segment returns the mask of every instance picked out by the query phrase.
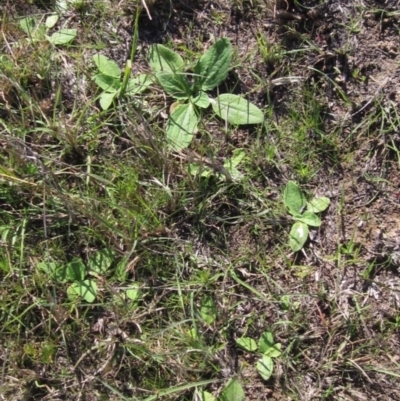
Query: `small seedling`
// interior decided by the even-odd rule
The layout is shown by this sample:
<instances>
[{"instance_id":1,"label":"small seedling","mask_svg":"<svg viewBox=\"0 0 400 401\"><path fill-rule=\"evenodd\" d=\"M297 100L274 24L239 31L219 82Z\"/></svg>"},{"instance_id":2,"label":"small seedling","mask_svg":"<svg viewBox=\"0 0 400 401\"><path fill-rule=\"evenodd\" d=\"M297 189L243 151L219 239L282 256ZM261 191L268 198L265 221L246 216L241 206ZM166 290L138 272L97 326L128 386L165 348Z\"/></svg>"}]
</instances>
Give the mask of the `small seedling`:
<instances>
[{"instance_id":1,"label":"small seedling","mask_svg":"<svg viewBox=\"0 0 400 401\"><path fill-rule=\"evenodd\" d=\"M242 162L246 155L244 149L235 149L231 158L227 159L223 165L220 165L211 161L204 161L202 164L198 163L194 163L190 164L188 170L190 174L199 176L207 178L214 175L219 172L219 178L229 181L241 179L243 175L237 169L238 165Z\"/></svg>"},{"instance_id":2,"label":"small seedling","mask_svg":"<svg viewBox=\"0 0 400 401\"><path fill-rule=\"evenodd\" d=\"M281 355L281 351L282 345L274 342L273 335L271 332L264 332L261 336L257 345L255 340L249 337L241 337L236 340L237 345L243 349L248 352L257 352L257 351L261 354L261 358L257 361L256 366L257 371L264 380L268 380L271 376L273 372L273 358L277 358Z\"/></svg>"},{"instance_id":3,"label":"small seedling","mask_svg":"<svg viewBox=\"0 0 400 401\"><path fill-rule=\"evenodd\" d=\"M294 182L289 181L286 186L284 192L284 203L289 213L292 215L295 222L291 228L289 245L294 252L301 250L308 238L309 234L309 226L318 227L321 225L321 219L315 214L322 212L327 209L330 203L330 199L326 197L315 198L308 203L304 194Z\"/></svg>"},{"instance_id":4,"label":"small seedling","mask_svg":"<svg viewBox=\"0 0 400 401\"><path fill-rule=\"evenodd\" d=\"M27 17L20 20L20 28L28 35L29 39L33 42L40 41L46 39L54 45L64 45L72 42L75 38L77 34L77 30L64 28L59 30L48 36L47 32L56 25L59 19L59 15L53 14L48 16L44 22L41 21L39 22L35 19L31 17Z\"/></svg>"},{"instance_id":5,"label":"small seedling","mask_svg":"<svg viewBox=\"0 0 400 401\"><path fill-rule=\"evenodd\" d=\"M180 150L189 146L196 132L204 110L211 105L215 114L229 123L237 125L246 124L258 124L264 121L263 112L256 106L239 96L231 94L222 94L213 99L208 96L206 92L220 85L226 78L229 71L233 52L231 42L226 38L221 38L210 47L197 62L193 69L194 74L189 74L184 71L185 62L180 55L160 44L150 46L149 57L149 63L158 82L166 93L177 100L173 105L167 125L167 137L170 147L174 150ZM188 79L189 75L193 77L192 81Z\"/></svg>"},{"instance_id":6,"label":"small seedling","mask_svg":"<svg viewBox=\"0 0 400 401\"><path fill-rule=\"evenodd\" d=\"M203 321L210 325L216 320L217 316L217 311L216 306L213 299L211 295L207 295L202 299L201 303L200 314Z\"/></svg>"},{"instance_id":7,"label":"small seedling","mask_svg":"<svg viewBox=\"0 0 400 401\"><path fill-rule=\"evenodd\" d=\"M125 88L123 84L122 72L116 63L103 55L97 54L93 56L93 60L100 72L93 77L93 81L104 91L100 95L100 105L103 110L107 110L111 105L115 99L125 94L133 96L142 92L148 88L152 81L149 75L145 74L140 74L128 80Z\"/></svg>"},{"instance_id":8,"label":"small seedling","mask_svg":"<svg viewBox=\"0 0 400 401\"><path fill-rule=\"evenodd\" d=\"M65 265L60 266L54 262L42 262L38 264L38 268L47 274L56 282L63 283L72 282L67 289L67 295L70 300L75 300L80 297L89 303L93 303L97 295L97 284L95 280L86 278L88 274L95 275L103 275L107 272L113 261L113 253L107 249L103 249L96 252L89 260L86 267L84 263L80 258L74 258L72 261Z\"/></svg>"},{"instance_id":9,"label":"small seedling","mask_svg":"<svg viewBox=\"0 0 400 401\"><path fill-rule=\"evenodd\" d=\"M239 381L233 378L231 378L225 387L221 392L220 397L216 398L215 396L208 392L204 391L202 395L202 401L245 401L245 394L241 385Z\"/></svg>"}]
</instances>

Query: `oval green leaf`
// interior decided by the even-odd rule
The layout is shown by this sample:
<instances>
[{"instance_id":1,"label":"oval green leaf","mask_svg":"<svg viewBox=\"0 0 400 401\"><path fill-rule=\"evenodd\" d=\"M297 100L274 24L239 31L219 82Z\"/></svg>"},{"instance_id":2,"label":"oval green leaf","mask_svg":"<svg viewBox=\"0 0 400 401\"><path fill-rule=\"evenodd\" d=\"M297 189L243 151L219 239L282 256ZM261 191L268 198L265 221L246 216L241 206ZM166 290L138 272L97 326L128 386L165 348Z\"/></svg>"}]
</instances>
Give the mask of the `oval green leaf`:
<instances>
[{"instance_id":1,"label":"oval green leaf","mask_svg":"<svg viewBox=\"0 0 400 401\"><path fill-rule=\"evenodd\" d=\"M230 173L231 177L233 180L237 180L243 177L243 175L236 167L242 162L246 155L245 151L242 149L235 149L231 158L226 161L225 160L224 166L226 170Z\"/></svg>"},{"instance_id":2,"label":"oval green leaf","mask_svg":"<svg viewBox=\"0 0 400 401\"><path fill-rule=\"evenodd\" d=\"M67 264L66 273L66 279L70 281L79 281L83 280L86 274L86 268L83 262L80 258L74 258L71 262Z\"/></svg>"},{"instance_id":3,"label":"oval green leaf","mask_svg":"<svg viewBox=\"0 0 400 401\"><path fill-rule=\"evenodd\" d=\"M168 72L175 72L180 70L183 68L184 64L183 60L180 55L176 53L168 48L160 44L150 45L149 52L149 62L151 67L155 72L159 72L163 71Z\"/></svg>"},{"instance_id":4,"label":"oval green leaf","mask_svg":"<svg viewBox=\"0 0 400 401\"><path fill-rule=\"evenodd\" d=\"M311 212L307 211L301 215L297 215L295 216L295 220L302 222L310 226L317 227L319 227L321 224L321 219L315 214Z\"/></svg>"},{"instance_id":5,"label":"oval green leaf","mask_svg":"<svg viewBox=\"0 0 400 401\"><path fill-rule=\"evenodd\" d=\"M141 291L139 286L135 287L133 287L129 289L126 290L126 296L131 300L135 302L138 302L140 299L141 295Z\"/></svg>"},{"instance_id":6,"label":"oval green leaf","mask_svg":"<svg viewBox=\"0 0 400 401\"><path fill-rule=\"evenodd\" d=\"M274 344L273 335L271 332L263 332L261 336L259 342L259 349L261 353L264 353L272 347L273 347Z\"/></svg>"},{"instance_id":7,"label":"oval green leaf","mask_svg":"<svg viewBox=\"0 0 400 401\"><path fill-rule=\"evenodd\" d=\"M211 296L207 295L202 299L200 313L202 318L207 324L211 324L215 321L217 317L217 313L215 304L213 299Z\"/></svg>"},{"instance_id":8,"label":"oval green leaf","mask_svg":"<svg viewBox=\"0 0 400 401\"><path fill-rule=\"evenodd\" d=\"M217 397L216 399L211 393L204 391L202 395L202 401L217 401Z\"/></svg>"},{"instance_id":9,"label":"oval green leaf","mask_svg":"<svg viewBox=\"0 0 400 401\"><path fill-rule=\"evenodd\" d=\"M197 106L202 108L206 108L209 107L210 103L210 99L206 93L202 92L200 92L198 96L192 98L192 102Z\"/></svg>"},{"instance_id":10,"label":"oval green leaf","mask_svg":"<svg viewBox=\"0 0 400 401\"><path fill-rule=\"evenodd\" d=\"M296 222L292 227L290 233L290 237L289 244L292 250L292 251L296 252L302 249L308 237L309 232L307 224L300 222Z\"/></svg>"},{"instance_id":11,"label":"oval green leaf","mask_svg":"<svg viewBox=\"0 0 400 401\"><path fill-rule=\"evenodd\" d=\"M68 297L72 300L79 296L83 298L86 302L91 303L95 300L97 293L97 285L95 281L91 280L84 280L84 281L73 283L67 290Z\"/></svg>"},{"instance_id":12,"label":"oval green leaf","mask_svg":"<svg viewBox=\"0 0 400 401\"><path fill-rule=\"evenodd\" d=\"M93 56L93 60L97 67L101 73L115 78L120 78L121 74L121 71L119 67L116 63L105 56L100 54L97 54Z\"/></svg>"},{"instance_id":13,"label":"oval green leaf","mask_svg":"<svg viewBox=\"0 0 400 401\"><path fill-rule=\"evenodd\" d=\"M209 177L213 175L213 171L208 167L207 166L194 163L188 165L188 171L191 175L195 176L198 175L201 177L205 177L205 178Z\"/></svg>"},{"instance_id":14,"label":"oval green leaf","mask_svg":"<svg viewBox=\"0 0 400 401\"><path fill-rule=\"evenodd\" d=\"M270 380L268 379L272 376L273 370L273 361L271 357L269 356L265 356L265 355L257 362L256 366L257 370L261 376L264 380Z\"/></svg>"},{"instance_id":15,"label":"oval green leaf","mask_svg":"<svg viewBox=\"0 0 400 401\"><path fill-rule=\"evenodd\" d=\"M192 105L190 104L184 104L176 107L172 114L171 114L167 124L167 138L170 145L173 150L180 150L188 147L192 140L198 124L198 118Z\"/></svg>"},{"instance_id":16,"label":"oval green leaf","mask_svg":"<svg viewBox=\"0 0 400 401\"><path fill-rule=\"evenodd\" d=\"M54 14L47 17L45 22L46 28L50 29L54 27L57 23L59 19L59 16L56 14Z\"/></svg>"},{"instance_id":17,"label":"oval green leaf","mask_svg":"<svg viewBox=\"0 0 400 401\"><path fill-rule=\"evenodd\" d=\"M120 86L120 80L117 78L108 75L102 74L98 74L93 77L93 81L103 90L110 93L118 90Z\"/></svg>"},{"instance_id":18,"label":"oval green leaf","mask_svg":"<svg viewBox=\"0 0 400 401\"><path fill-rule=\"evenodd\" d=\"M229 69L232 57L232 46L228 38L221 38L210 47L199 60L194 68L196 87L205 90L210 90L212 89L221 83L226 79Z\"/></svg>"},{"instance_id":19,"label":"oval green leaf","mask_svg":"<svg viewBox=\"0 0 400 401\"><path fill-rule=\"evenodd\" d=\"M281 353L282 344L280 343L275 343L273 347L272 347L264 353L264 355L269 356L273 358L276 358L280 356L282 352Z\"/></svg>"},{"instance_id":20,"label":"oval green leaf","mask_svg":"<svg viewBox=\"0 0 400 401\"><path fill-rule=\"evenodd\" d=\"M54 262L39 262L36 266L38 269L44 272L49 275L55 274L54 273L58 267L58 265Z\"/></svg>"},{"instance_id":21,"label":"oval green leaf","mask_svg":"<svg viewBox=\"0 0 400 401\"><path fill-rule=\"evenodd\" d=\"M65 14L68 10L68 6L69 0L56 0L55 3L55 10L61 15Z\"/></svg>"},{"instance_id":22,"label":"oval green leaf","mask_svg":"<svg viewBox=\"0 0 400 401\"><path fill-rule=\"evenodd\" d=\"M231 94L222 94L212 101L212 107L214 111L218 116L232 124L238 125L249 124L258 124L264 122L264 116L262 111L256 106L239 96Z\"/></svg>"},{"instance_id":23,"label":"oval green leaf","mask_svg":"<svg viewBox=\"0 0 400 401\"><path fill-rule=\"evenodd\" d=\"M107 249L103 249L94 253L90 258L88 262L88 266L90 270L96 273L101 274L105 274L111 265L114 259L114 254L111 250Z\"/></svg>"},{"instance_id":24,"label":"oval green leaf","mask_svg":"<svg viewBox=\"0 0 400 401\"><path fill-rule=\"evenodd\" d=\"M104 110L108 110L108 109L111 105L118 92L114 92L110 93L106 92L104 92L100 94L100 98L99 102L102 109Z\"/></svg>"},{"instance_id":25,"label":"oval green leaf","mask_svg":"<svg viewBox=\"0 0 400 401\"><path fill-rule=\"evenodd\" d=\"M151 78L148 74L140 74L129 80L127 86L126 90L126 94L131 95L139 94L140 93L146 90L153 82Z\"/></svg>"},{"instance_id":26,"label":"oval green leaf","mask_svg":"<svg viewBox=\"0 0 400 401\"><path fill-rule=\"evenodd\" d=\"M227 160L224 164L224 167L228 169L229 170L238 167L238 165L242 162L246 155L245 151L242 149L238 148L233 151L233 154L231 158Z\"/></svg>"},{"instance_id":27,"label":"oval green leaf","mask_svg":"<svg viewBox=\"0 0 400 401\"><path fill-rule=\"evenodd\" d=\"M232 378L229 381L225 388L221 393L220 398L221 401L244 401L245 399L245 394L241 385L237 380Z\"/></svg>"},{"instance_id":28,"label":"oval green leaf","mask_svg":"<svg viewBox=\"0 0 400 401\"><path fill-rule=\"evenodd\" d=\"M257 345L254 339L253 339L249 337L241 337L236 340L237 345L249 352L253 352L257 350Z\"/></svg>"},{"instance_id":29,"label":"oval green leaf","mask_svg":"<svg viewBox=\"0 0 400 401\"><path fill-rule=\"evenodd\" d=\"M77 30L75 29L61 29L61 30L52 34L48 39L52 44L56 45L60 45L67 44L73 41L75 38L77 34Z\"/></svg>"},{"instance_id":30,"label":"oval green leaf","mask_svg":"<svg viewBox=\"0 0 400 401\"><path fill-rule=\"evenodd\" d=\"M307 205L307 210L314 213L317 213L325 211L329 206L330 204L330 199L327 197L318 197L320 198L315 198L310 202Z\"/></svg>"},{"instance_id":31,"label":"oval green leaf","mask_svg":"<svg viewBox=\"0 0 400 401\"><path fill-rule=\"evenodd\" d=\"M293 215L300 213L306 204L306 199L303 193L297 185L292 181L288 181L285 188L284 193L284 204L290 213Z\"/></svg>"},{"instance_id":32,"label":"oval green leaf","mask_svg":"<svg viewBox=\"0 0 400 401\"><path fill-rule=\"evenodd\" d=\"M156 75L158 81L166 93L177 99L188 99L190 96L190 87L189 83L184 75L175 73L165 72L161 72Z\"/></svg>"},{"instance_id":33,"label":"oval green leaf","mask_svg":"<svg viewBox=\"0 0 400 401\"><path fill-rule=\"evenodd\" d=\"M35 19L31 17L25 17L27 18L23 18L19 21L19 25L22 30L28 35L31 36L33 33L34 28L35 30L36 23Z\"/></svg>"},{"instance_id":34,"label":"oval green leaf","mask_svg":"<svg viewBox=\"0 0 400 401\"><path fill-rule=\"evenodd\" d=\"M287 295L283 295L280 299L280 304L281 308L285 311L288 311L290 308L291 303L290 301L290 297Z\"/></svg>"}]
</instances>

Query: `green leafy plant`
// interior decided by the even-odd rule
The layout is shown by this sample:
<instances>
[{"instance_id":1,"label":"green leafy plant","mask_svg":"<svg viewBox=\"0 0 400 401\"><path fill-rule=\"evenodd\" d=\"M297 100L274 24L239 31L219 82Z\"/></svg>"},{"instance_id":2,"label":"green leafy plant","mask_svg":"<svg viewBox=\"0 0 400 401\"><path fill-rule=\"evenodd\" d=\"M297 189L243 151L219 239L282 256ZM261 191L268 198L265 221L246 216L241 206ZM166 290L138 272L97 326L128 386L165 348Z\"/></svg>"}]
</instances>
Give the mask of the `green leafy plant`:
<instances>
[{"instance_id":1,"label":"green leafy plant","mask_svg":"<svg viewBox=\"0 0 400 401\"><path fill-rule=\"evenodd\" d=\"M60 16L56 14L52 14L46 18L45 23L39 22L34 18L30 17L22 18L19 23L22 30L27 34L31 41L40 41L46 39L51 43L55 45L63 45L71 43L75 38L77 34L77 29L71 29L63 28L55 32L49 36L47 34L48 30L52 28L57 24Z\"/></svg>"},{"instance_id":2,"label":"green leafy plant","mask_svg":"<svg viewBox=\"0 0 400 401\"><path fill-rule=\"evenodd\" d=\"M245 394L241 385L239 381L232 377L222 391L219 398L217 398L209 392L204 391L202 395L202 401L245 401Z\"/></svg>"},{"instance_id":3,"label":"green leafy plant","mask_svg":"<svg viewBox=\"0 0 400 401\"><path fill-rule=\"evenodd\" d=\"M289 180L284 191L284 204L291 215L292 215L295 222L291 227L289 245L294 252L301 250L306 242L309 235L309 226L318 227L321 225L321 220L316 213L320 213L327 209L330 203L330 199L326 197L313 198L310 202L307 202L305 195L295 183Z\"/></svg>"},{"instance_id":4,"label":"green leafy plant","mask_svg":"<svg viewBox=\"0 0 400 401\"><path fill-rule=\"evenodd\" d=\"M139 35L138 32L140 8L137 8L135 20L130 54L130 58L126 62L124 71L121 71L118 65L113 61L101 54L97 54L93 56L93 60L99 72L93 78L94 82L102 89L99 102L102 109L107 110L116 98L120 98L126 94L132 96L139 94L146 90L153 81L151 76L147 74L140 74L130 79L133 62L136 52Z\"/></svg>"},{"instance_id":5,"label":"green leafy plant","mask_svg":"<svg viewBox=\"0 0 400 401\"><path fill-rule=\"evenodd\" d=\"M94 76L93 80L99 88L103 91L100 95L100 105L103 110L107 110L111 105L115 98L119 97L123 94L131 95L132 96L140 93L147 89L152 82L151 77L147 74L140 74L132 78L128 79L126 87L123 84L122 72L116 63L105 56L100 54L93 55L93 61L98 69L99 73Z\"/></svg>"},{"instance_id":6,"label":"green leafy plant","mask_svg":"<svg viewBox=\"0 0 400 401\"><path fill-rule=\"evenodd\" d=\"M273 335L271 332L264 332L260 337L259 341L257 345L255 340L249 337L242 337L237 339L236 342L238 346L248 352L258 352L261 354L261 358L257 361L256 366L257 371L264 380L268 380L271 376L273 372L273 358L277 358L281 355L281 351L282 345L274 342Z\"/></svg>"},{"instance_id":7,"label":"green leafy plant","mask_svg":"<svg viewBox=\"0 0 400 401\"><path fill-rule=\"evenodd\" d=\"M221 178L229 181L241 179L243 175L237 168L241 162L242 162L246 155L244 149L235 149L231 158L227 159L224 163L220 165L211 161L213 160L206 160L201 163L197 162L189 165L188 170L192 175L203 177L209 177L219 173Z\"/></svg>"},{"instance_id":8,"label":"green leafy plant","mask_svg":"<svg viewBox=\"0 0 400 401\"><path fill-rule=\"evenodd\" d=\"M170 147L175 150L180 150L189 146L200 122L203 110L211 106L215 114L229 123L237 125L246 124L258 124L264 121L263 112L256 106L239 96L231 94L221 94L214 99L208 96L206 92L216 87L225 80L229 71L232 57L232 46L228 38L221 38L210 47L197 62L193 69L194 74L189 74L184 70L185 64L180 55L160 44L150 46L149 55L149 63L155 74L157 80L166 93L178 101L171 108L171 113L167 125L167 137ZM188 79L189 75L193 77L192 81Z\"/></svg>"},{"instance_id":9,"label":"green leafy plant","mask_svg":"<svg viewBox=\"0 0 400 401\"><path fill-rule=\"evenodd\" d=\"M59 283L72 282L67 289L67 295L70 300L74 300L80 297L89 303L93 303L97 295L97 284L95 280L86 277L89 273L93 276L102 275L106 274L113 261L114 257L113 253L107 249L103 249L98 251L91 256L86 267L84 263L80 258L75 258L70 262L65 265L60 266L54 262L42 262L38 264L38 269L43 271L49 275L54 281Z\"/></svg>"},{"instance_id":10,"label":"green leafy plant","mask_svg":"<svg viewBox=\"0 0 400 401\"><path fill-rule=\"evenodd\" d=\"M201 303L200 314L202 318L206 323L210 325L211 324L216 320L217 316L217 311L215 303L211 295L207 295L202 299Z\"/></svg>"}]
</instances>

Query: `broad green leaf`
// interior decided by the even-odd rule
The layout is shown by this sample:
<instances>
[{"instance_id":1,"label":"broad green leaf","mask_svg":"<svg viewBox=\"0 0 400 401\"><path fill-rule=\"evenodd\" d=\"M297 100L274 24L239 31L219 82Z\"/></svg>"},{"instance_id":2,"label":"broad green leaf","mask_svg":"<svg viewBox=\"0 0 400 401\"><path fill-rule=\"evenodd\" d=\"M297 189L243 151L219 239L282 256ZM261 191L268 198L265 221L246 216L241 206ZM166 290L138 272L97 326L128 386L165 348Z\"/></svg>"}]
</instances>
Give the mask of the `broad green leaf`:
<instances>
[{"instance_id":1,"label":"broad green leaf","mask_svg":"<svg viewBox=\"0 0 400 401\"><path fill-rule=\"evenodd\" d=\"M106 93L108 92L104 92L100 94L100 100L99 100L101 108L104 110L108 110L108 109L111 105L112 104L114 99L117 95L118 92Z\"/></svg>"},{"instance_id":2,"label":"broad green leaf","mask_svg":"<svg viewBox=\"0 0 400 401\"><path fill-rule=\"evenodd\" d=\"M66 269L66 279L70 281L79 281L83 280L86 274L86 268L83 262L80 258L74 258L72 261L67 264Z\"/></svg>"},{"instance_id":3,"label":"broad green leaf","mask_svg":"<svg viewBox=\"0 0 400 401\"><path fill-rule=\"evenodd\" d=\"M202 300L201 304L200 313L202 318L207 324L211 324L216 320L217 316L216 307L214 301L212 297L208 295L206 295Z\"/></svg>"},{"instance_id":4,"label":"broad green leaf","mask_svg":"<svg viewBox=\"0 0 400 401\"><path fill-rule=\"evenodd\" d=\"M261 376L264 380L270 380L268 379L272 376L273 370L273 361L271 357L270 356L266 356L264 355L259 361L258 359L256 366L257 370Z\"/></svg>"},{"instance_id":5,"label":"broad green leaf","mask_svg":"<svg viewBox=\"0 0 400 401\"><path fill-rule=\"evenodd\" d=\"M139 286L137 286L126 290L126 296L131 300L135 302L138 302L140 299L141 295L141 291Z\"/></svg>"},{"instance_id":6,"label":"broad green leaf","mask_svg":"<svg viewBox=\"0 0 400 401\"><path fill-rule=\"evenodd\" d=\"M45 23L46 27L49 29L53 28L57 23L59 19L59 16L56 14L54 14L47 17Z\"/></svg>"},{"instance_id":7,"label":"broad green leaf","mask_svg":"<svg viewBox=\"0 0 400 401\"><path fill-rule=\"evenodd\" d=\"M202 395L202 401L217 401L217 400L211 393L204 391Z\"/></svg>"},{"instance_id":8,"label":"broad green leaf","mask_svg":"<svg viewBox=\"0 0 400 401\"><path fill-rule=\"evenodd\" d=\"M291 298L287 295L283 295L280 300L280 305L282 309L286 311L289 310L291 304L290 299Z\"/></svg>"},{"instance_id":9,"label":"broad green leaf","mask_svg":"<svg viewBox=\"0 0 400 401\"><path fill-rule=\"evenodd\" d=\"M76 292L73 284L71 284L67 289L67 293L68 299L72 301L78 298L79 296L77 292Z\"/></svg>"},{"instance_id":10,"label":"broad green leaf","mask_svg":"<svg viewBox=\"0 0 400 401\"><path fill-rule=\"evenodd\" d=\"M176 150L180 150L188 147L192 140L198 124L198 118L192 105L190 104L184 104L176 107L172 114L170 116L167 125L167 138L170 145L172 149Z\"/></svg>"},{"instance_id":11,"label":"broad green leaf","mask_svg":"<svg viewBox=\"0 0 400 401\"><path fill-rule=\"evenodd\" d=\"M43 262L39 262L36 267L40 270L47 274L51 276L53 274L54 274L58 267L58 265L54 262L47 262L49 263Z\"/></svg>"},{"instance_id":12,"label":"broad green leaf","mask_svg":"<svg viewBox=\"0 0 400 401\"><path fill-rule=\"evenodd\" d=\"M256 106L239 96L231 94L223 94L211 101L213 110L218 116L232 124L238 125L245 124L255 124L262 123L264 120L263 112Z\"/></svg>"},{"instance_id":13,"label":"broad green leaf","mask_svg":"<svg viewBox=\"0 0 400 401\"><path fill-rule=\"evenodd\" d=\"M118 65L112 60L111 60L105 56L100 54L97 54L93 56L93 60L100 72L111 77L118 78L118 80L121 76L121 71Z\"/></svg>"},{"instance_id":14,"label":"broad green leaf","mask_svg":"<svg viewBox=\"0 0 400 401\"><path fill-rule=\"evenodd\" d=\"M291 249L295 252L301 250L305 243L308 237L309 232L307 224L300 222L296 222L292 227L290 233L290 238L289 242Z\"/></svg>"},{"instance_id":15,"label":"broad green leaf","mask_svg":"<svg viewBox=\"0 0 400 401\"><path fill-rule=\"evenodd\" d=\"M229 381L224 389L221 393L220 397L220 401L244 401L245 399L245 394L241 385L236 379L233 378L229 380Z\"/></svg>"},{"instance_id":16,"label":"broad green leaf","mask_svg":"<svg viewBox=\"0 0 400 401\"><path fill-rule=\"evenodd\" d=\"M153 82L151 78L148 74L140 74L129 80L127 86L126 90L126 94L131 95L139 94L140 93L146 90Z\"/></svg>"},{"instance_id":17,"label":"broad green leaf","mask_svg":"<svg viewBox=\"0 0 400 401\"><path fill-rule=\"evenodd\" d=\"M52 275L52 279L56 282L59 283L63 283L68 281L68 273L67 266L65 265L57 267L57 268Z\"/></svg>"},{"instance_id":18,"label":"broad green leaf","mask_svg":"<svg viewBox=\"0 0 400 401\"><path fill-rule=\"evenodd\" d=\"M259 342L259 349L264 355L272 357L277 357L281 355L281 344L279 343L275 344L274 341L273 336L271 332L264 332L261 336Z\"/></svg>"},{"instance_id":19,"label":"broad green leaf","mask_svg":"<svg viewBox=\"0 0 400 401\"><path fill-rule=\"evenodd\" d=\"M207 166L193 163L188 165L188 170L191 175L200 175L200 177L208 177L212 175L214 175L213 174L212 170L208 167Z\"/></svg>"},{"instance_id":20,"label":"broad green leaf","mask_svg":"<svg viewBox=\"0 0 400 401\"><path fill-rule=\"evenodd\" d=\"M235 168L242 162L246 155L245 151L242 149L235 149L231 158L227 160L224 164L224 167L228 169L229 170Z\"/></svg>"},{"instance_id":21,"label":"broad green leaf","mask_svg":"<svg viewBox=\"0 0 400 401\"><path fill-rule=\"evenodd\" d=\"M273 347L264 352L264 355L269 356L273 358L276 358L280 356L282 352L281 353L282 344L280 343L275 343Z\"/></svg>"},{"instance_id":22,"label":"broad green leaf","mask_svg":"<svg viewBox=\"0 0 400 401\"><path fill-rule=\"evenodd\" d=\"M180 55L176 53L168 48L160 44L150 45L149 54L149 62L151 67L155 72L159 72L163 71L168 72L175 72L183 69L184 64L183 60Z\"/></svg>"},{"instance_id":23,"label":"broad green leaf","mask_svg":"<svg viewBox=\"0 0 400 401\"><path fill-rule=\"evenodd\" d=\"M121 83L119 79L108 75L102 74L97 74L92 78L95 83L103 90L107 92L112 93L116 92L119 88Z\"/></svg>"},{"instance_id":24,"label":"broad green leaf","mask_svg":"<svg viewBox=\"0 0 400 401\"><path fill-rule=\"evenodd\" d=\"M120 282L124 282L127 280L128 276L128 269L129 259L125 257L124 258L120 260L115 269L113 277L115 277L116 280Z\"/></svg>"},{"instance_id":25,"label":"broad green leaf","mask_svg":"<svg viewBox=\"0 0 400 401\"><path fill-rule=\"evenodd\" d=\"M315 198L310 202L307 205L307 210L311 212L316 213L322 212L327 209L330 204L330 199L327 197L318 197L320 198Z\"/></svg>"},{"instance_id":26,"label":"broad green leaf","mask_svg":"<svg viewBox=\"0 0 400 401\"><path fill-rule=\"evenodd\" d=\"M310 226L317 227L319 227L321 224L321 219L315 214L311 212L307 211L306 210L303 214L294 216L295 220L302 222Z\"/></svg>"},{"instance_id":27,"label":"broad green leaf","mask_svg":"<svg viewBox=\"0 0 400 401\"><path fill-rule=\"evenodd\" d=\"M57 266L52 273L51 278L57 282L78 281L83 280L86 274L86 269L81 259L75 257L70 263L61 266Z\"/></svg>"},{"instance_id":28,"label":"broad green leaf","mask_svg":"<svg viewBox=\"0 0 400 401\"><path fill-rule=\"evenodd\" d=\"M237 345L238 345L245 350L249 352L253 352L257 350L257 345L254 339L253 339L249 337L241 337L236 340Z\"/></svg>"},{"instance_id":29,"label":"broad green leaf","mask_svg":"<svg viewBox=\"0 0 400 401\"><path fill-rule=\"evenodd\" d=\"M56 0L55 5L55 9L58 13L62 15L65 14L68 10L68 4L69 0Z\"/></svg>"},{"instance_id":30,"label":"broad green leaf","mask_svg":"<svg viewBox=\"0 0 400 401\"><path fill-rule=\"evenodd\" d=\"M197 96L192 98L192 102L197 106L202 108L206 108L209 107L210 103L210 99L206 93L204 92L200 92Z\"/></svg>"},{"instance_id":31,"label":"broad green leaf","mask_svg":"<svg viewBox=\"0 0 400 401\"><path fill-rule=\"evenodd\" d=\"M244 176L240 171L235 168L229 168L229 173L231 177L232 180L236 181L243 178ZM227 178L224 174L222 177L222 178L226 179Z\"/></svg>"},{"instance_id":32,"label":"broad green leaf","mask_svg":"<svg viewBox=\"0 0 400 401\"><path fill-rule=\"evenodd\" d=\"M190 338L195 339L199 339L199 334L197 328L193 327L190 329L189 329L187 333L190 337Z\"/></svg>"},{"instance_id":33,"label":"broad green leaf","mask_svg":"<svg viewBox=\"0 0 400 401\"><path fill-rule=\"evenodd\" d=\"M73 41L75 38L77 34L77 30L75 29L60 29L62 30L56 32L51 35L48 39L52 44L56 45L60 45L67 44Z\"/></svg>"},{"instance_id":34,"label":"broad green leaf","mask_svg":"<svg viewBox=\"0 0 400 401\"><path fill-rule=\"evenodd\" d=\"M206 90L212 89L221 83L226 79L229 69L232 57L232 46L228 38L221 38L210 47L199 60L194 68L196 87Z\"/></svg>"},{"instance_id":35,"label":"broad green leaf","mask_svg":"<svg viewBox=\"0 0 400 401\"><path fill-rule=\"evenodd\" d=\"M296 214L300 213L305 206L306 205L306 201L305 197L303 193L297 185L292 181L288 181L285 188L284 193L284 204L288 210L292 214Z\"/></svg>"},{"instance_id":36,"label":"broad green leaf","mask_svg":"<svg viewBox=\"0 0 400 401\"><path fill-rule=\"evenodd\" d=\"M189 83L184 75L175 73L165 72L161 72L156 75L158 81L163 88L168 94L177 99L188 99L190 96L190 87Z\"/></svg>"},{"instance_id":37,"label":"broad green leaf","mask_svg":"<svg viewBox=\"0 0 400 401\"><path fill-rule=\"evenodd\" d=\"M90 270L99 274L105 274L108 270L114 260L114 254L111 250L107 249L103 249L94 253L90 258L88 262L88 266Z\"/></svg>"},{"instance_id":38,"label":"broad green leaf","mask_svg":"<svg viewBox=\"0 0 400 401\"><path fill-rule=\"evenodd\" d=\"M259 342L259 349L261 353L262 353L266 352L269 348L273 347L274 344L273 335L271 332L263 332L261 336Z\"/></svg>"},{"instance_id":39,"label":"broad green leaf","mask_svg":"<svg viewBox=\"0 0 400 401\"><path fill-rule=\"evenodd\" d=\"M242 162L246 155L245 151L242 149L235 149L231 158L226 161L225 160L224 166L229 173L230 173L231 177L233 180L237 180L243 177L243 175L236 167Z\"/></svg>"},{"instance_id":40,"label":"broad green leaf","mask_svg":"<svg viewBox=\"0 0 400 401\"><path fill-rule=\"evenodd\" d=\"M97 285L95 281L91 280L85 280L83 281L74 283L68 287L67 291L68 297L72 300L79 296L83 298L87 302L91 303L95 300L97 293Z\"/></svg>"},{"instance_id":41,"label":"broad green leaf","mask_svg":"<svg viewBox=\"0 0 400 401\"><path fill-rule=\"evenodd\" d=\"M61 266L54 262L50 262L48 263L44 262L40 262L37 266L38 269L48 274L51 279L58 283L63 283L68 281L68 265L63 265Z\"/></svg>"},{"instance_id":42,"label":"broad green leaf","mask_svg":"<svg viewBox=\"0 0 400 401\"><path fill-rule=\"evenodd\" d=\"M30 36L33 35L33 32L35 28L36 23L34 18L28 17L24 18L22 18L19 22L20 27L26 34Z\"/></svg>"}]
</instances>

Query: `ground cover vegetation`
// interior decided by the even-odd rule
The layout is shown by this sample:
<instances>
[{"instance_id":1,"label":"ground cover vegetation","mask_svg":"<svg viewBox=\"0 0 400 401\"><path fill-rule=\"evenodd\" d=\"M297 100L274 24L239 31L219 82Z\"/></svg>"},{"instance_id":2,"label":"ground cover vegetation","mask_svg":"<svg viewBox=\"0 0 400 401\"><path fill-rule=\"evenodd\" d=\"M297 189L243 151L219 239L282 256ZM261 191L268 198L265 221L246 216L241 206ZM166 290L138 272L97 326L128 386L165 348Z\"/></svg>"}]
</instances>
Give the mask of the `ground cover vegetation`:
<instances>
[{"instance_id":1,"label":"ground cover vegetation","mask_svg":"<svg viewBox=\"0 0 400 401\"><path fill-rule=\"evenodd\" d=\"M0 400L224 400L400 400L399 311L400 294L399 193L400 178L399 55L400 16L397 1L277 0L144 1L134 0L3 0L0 4Z\"/></svg>"}]
</instances>

